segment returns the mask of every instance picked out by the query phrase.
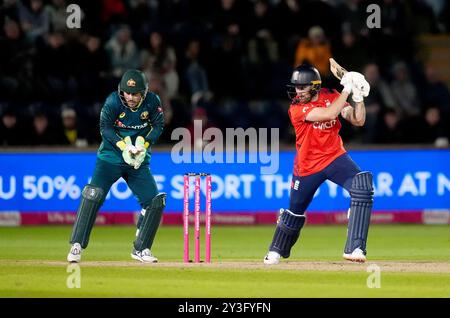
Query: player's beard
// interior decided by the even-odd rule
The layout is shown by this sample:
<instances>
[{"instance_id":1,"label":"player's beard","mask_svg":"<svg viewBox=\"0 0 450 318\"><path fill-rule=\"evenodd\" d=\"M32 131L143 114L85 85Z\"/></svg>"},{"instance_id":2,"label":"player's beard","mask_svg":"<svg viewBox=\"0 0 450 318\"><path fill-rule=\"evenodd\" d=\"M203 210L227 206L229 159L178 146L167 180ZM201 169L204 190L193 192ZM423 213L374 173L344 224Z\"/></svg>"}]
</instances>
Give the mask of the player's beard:
<instances>
[{"instance_id":1,"label":"player's beard","mask_svg":"<svg viewBox=\"0 0 450 318\"><path fill-rule=\"evenodd\" d=\"M138 101L130 100L125 102L127 103L127 104L129 108L133 109L137 108L140 102L140 100Z\"/></svg>"},{"instance_id":2,"label":"player's beard","mask_svg":"<svg viewBox=\"0 0 450 318\"><path fill-rule=\"evenodd\" d=\"M296 98L295 99L301 104L305 104L310 102L312 98L311 94L309 92L307 93L297 94Z\"/></svg>"}]
</instances>

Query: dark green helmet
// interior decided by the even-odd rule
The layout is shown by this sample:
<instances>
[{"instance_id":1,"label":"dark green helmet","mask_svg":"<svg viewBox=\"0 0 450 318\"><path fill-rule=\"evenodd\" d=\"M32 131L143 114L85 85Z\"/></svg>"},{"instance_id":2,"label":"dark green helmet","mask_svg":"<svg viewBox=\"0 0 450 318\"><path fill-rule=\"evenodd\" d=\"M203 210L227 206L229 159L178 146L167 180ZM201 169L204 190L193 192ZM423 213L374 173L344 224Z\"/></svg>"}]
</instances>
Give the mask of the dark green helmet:
<instances>
[{"instance_id":1,"label":"dark green helmet","mask_svg":"<svg viewBox=\"0 0 450 318\"><path fill-rule=\"evenodd\" d=\"M142 95L142 100L144 100L148 91L148 81L144 73L138 70L134 69L130 69L124 73L118 86L118 92L124 106L128 107L123 96L123 91L130 94L141 93Z\"/></svg>"}]
</instances>

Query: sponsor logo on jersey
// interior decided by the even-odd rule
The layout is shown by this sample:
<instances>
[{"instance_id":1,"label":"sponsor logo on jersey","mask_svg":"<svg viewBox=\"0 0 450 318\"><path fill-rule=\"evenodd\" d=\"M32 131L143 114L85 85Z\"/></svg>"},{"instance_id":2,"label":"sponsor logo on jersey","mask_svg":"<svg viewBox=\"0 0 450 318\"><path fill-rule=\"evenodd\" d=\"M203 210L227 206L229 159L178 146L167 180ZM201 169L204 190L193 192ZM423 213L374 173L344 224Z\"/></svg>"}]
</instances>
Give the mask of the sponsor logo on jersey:
<instances>
[{"instance_id":1,"label":"sponsor logo on jersey","mask_svg":"<svg viewBox=\"0 0 450 318\"><path fill-rule=\"evenodd\" d=\"M150 123L146 122L140 125L126 125L120 121L118 120L115 121L115 126L117 127L130 129L139 130L146 128L149 124Z\"/></svg>"},{"instance_id":2,"label":"sponsor logo on jersey","mask_svg":"<svg viewBox=\"0 0 450 318\"><path fill-rule=\"evenodd\" d=\"M115 126L119 127L124 128L125 126L121 121L117 120L115 122Z\"/></svg>"},{"instance_id":3,"label":"sponsor logo on jersey","mask_svg":"<svg viewBox=\"0 0 450 318\"><path fill-rule=\"evenodd\" d=\"M136 81L134 79L130 78L127 82L127 86L130 87L135 87L136 85Z\"/></svg>"},{"instance_id":4,"label":"sponsor logo on jersey","mask_svg":"<svg viewBox=\"0 0 450 318\"><path fill-rule=\"evenodd\" d=\"M315 122L313 124L313 128L315 129L319 129L323 130L330 129L335 126L335 125L337 121L335 120L329 120L331 121Z\"/></svg>"},{"instance_id":5,"label":"sponsor logo on jersey","mask_svg":"<svg viewBox=\"0 0 450 318\"><path fill-rule=\"evenodd\" d=\"M122 112L119 116L119 118L124 118L126 114L124 113L126 112Z\"/></svg>"},{"instance_id":6,"label":"sponsor logo on jersey","mask_svg":"<svg viewBox=\"0 0 450 318\"><path fill-rule=\"evenodd\" d=\"M148 111L145 111L141 113L140 118L143 120L147 120L149 117L149 115Z\"/></svg>"}]
</instances>

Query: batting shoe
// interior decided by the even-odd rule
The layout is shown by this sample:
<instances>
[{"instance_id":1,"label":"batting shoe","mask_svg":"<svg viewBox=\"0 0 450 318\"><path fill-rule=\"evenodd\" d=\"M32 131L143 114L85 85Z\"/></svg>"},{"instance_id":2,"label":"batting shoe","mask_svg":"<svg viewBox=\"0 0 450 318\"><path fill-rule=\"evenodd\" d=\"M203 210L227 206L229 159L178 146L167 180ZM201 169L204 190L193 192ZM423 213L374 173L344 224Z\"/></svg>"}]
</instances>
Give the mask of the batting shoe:
<instances>
[{"instance_id":1,"label":"batting shoe","mask_svg":"<svg viewBox=\"0 0 450 318\"><path fill-rule=\"evenodd\" d=\"M81 260L82 247L81 246L79 243L74 243L71 248L69 253L67 257L68 262L75 263L79 263Z\"/></svg>"},{"instance_id":2,"label":"batting shoe","mask_svg":"<svg viewBox=\"0 0 450 318\"><path fill-rule=\"evenodd\" d=\"M131 257L134 259L144 263L157 263L158 261L158 259L154 256L153 256L149 248L142 250L144 251L137 251L137 250L133 248L133 250L131 254Z\"/></svg>"},{"instance_id":3,"label":"batting shoe","mask_svg":"<svg viewBox=\"0 0 450 318\"><path fill-rule=\"evenodd\" d=\"M269 265L274 265L278 264L281 256L279 253L273 251L269 251L266 255L264 259L264 264Z\"/></svg>"},{"instance_id":4,"label":"batting shoe","mask_svg":"<svg viewBox=\"0 0 450 318\"><path fill-rule=\"evenodd\" d=\"M356 248L351 254L348 254L344 253L343 256L344 259L354 262L364 263L366 261L366 257L364 253L360 248Z\"/></svg>"}]
</instances>

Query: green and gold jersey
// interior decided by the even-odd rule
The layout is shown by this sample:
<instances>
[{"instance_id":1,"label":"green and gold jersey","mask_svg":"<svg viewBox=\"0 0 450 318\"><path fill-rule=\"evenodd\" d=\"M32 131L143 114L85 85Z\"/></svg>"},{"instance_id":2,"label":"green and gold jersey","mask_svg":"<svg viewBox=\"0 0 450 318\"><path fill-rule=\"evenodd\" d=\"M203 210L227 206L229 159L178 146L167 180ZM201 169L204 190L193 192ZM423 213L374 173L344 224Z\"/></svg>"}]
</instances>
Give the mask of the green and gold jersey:
<instances>
[{"instance_id":1,"label":"green and gold jersey","mask_svg":"<svg viewBox=\"0 0 450 318\"><path fill-rule=\"evenodd\" d=\"M156 142L163 130L164 124L164 118L161 103L159 96L149 91L145 98L137 109L133 110L123 105L117 92L113 92L107 98L103 106L100 116L100 131L102 138L102 142L97 153L97 157L102 160L115 164L123 163L122 152L115 144L127 136L130 136L134 145L137 136L143 136L146 142L152 145ZM143 164L147 164L150 156L149 150Z\"/></svg>"}]
</instances>

